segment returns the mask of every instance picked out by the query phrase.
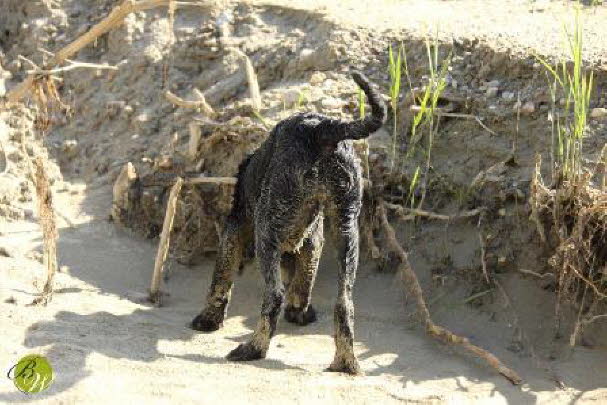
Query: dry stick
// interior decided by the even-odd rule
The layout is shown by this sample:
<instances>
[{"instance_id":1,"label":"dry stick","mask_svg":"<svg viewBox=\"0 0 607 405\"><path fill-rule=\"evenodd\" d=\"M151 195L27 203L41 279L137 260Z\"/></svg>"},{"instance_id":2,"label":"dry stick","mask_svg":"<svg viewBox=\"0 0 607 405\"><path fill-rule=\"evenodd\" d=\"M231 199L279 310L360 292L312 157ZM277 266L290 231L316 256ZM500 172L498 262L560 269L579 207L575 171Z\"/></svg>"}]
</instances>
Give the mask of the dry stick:
<instances>
[{"instance_id":1,"label":"dry stick","mask_svg":"<svg viewBox=\"0 0 607 405\"><path fill-rule=\"evenodd\" d=\"M517 270L521 273L531 275L533 276L541 279L549 277L549 278L553 278L555 277L553 273L547 273L541 274L531 270L522 268L520 268Z\"/></svg>"},{"instance_id":2,"label":"dry stick","mask_svg":"<svg viewBox=\"0 0 607 405\"><path fill-rule=\"evenodd\" d=\"M439 214L424 210L407 208L400 205L388 203L384 203L386 207L395 211L400 220L404 220L406 221L415 219L417 217L425 217L431 219L450 221L472 217L480 214L485 211L485 207L481 207L468 211L462 212L458 214L452 215Z\"/></svg>"},{"instance_id":3,"label":"dry stick","mask_svg":"<svg viewBox=\"0 0 607 405\"><path fill-rule=\"evenodd\" d=\"M378 212L382 228L385 233L386 241L389 250L396 254L400 262L399 271L402 275L405 289L407 290L414 296L419 314L425 327L426 333L445 343L459 345L469 352L482 359L490 366L496 370L514 384L521 384L522 380L517 373L502 364L499 359L487 351L470 343L468 339L463 337L458 336L433 322L423 296L422 289L416 276L409 263L407 255L396 239L395 231L388 221L384 204L380 201L378 205Z\"/></svg>"},{"instance_id":4,"label":"dry stick","mask_svg":"<svg viewBox=\"0 0 607 405\"><path fill-rule=\"evenodd\" d=\"M251 101L252 106L254 111L259 112L261 109L261 99L259 86L256 74L254 68L250 59L245 53L236 48L231 49L242 58L245 68L249 89Z\"/></svg>"},{"instance_id":5,"label":"dry stick","mask_svg":"<svg viewBox=\"0 0 607 405\"><path fill-rule=\"evenodd\" d=\"M547 244L547 240L544 232L544 228L539 217L539 204L537 200L539 191L542 186L540 177L541 159L541 155L537 153L536 158L536 164L535 171L532 178L531 185L531 197L530 199L531 213L530 217L531 221L535 223L537 232L543 245Z\"/></svg>"},{"instance_id":6,"label":"dry stick","mask_svg":"<svg viewBox=\"0 0 607 405\"><path fill-rule=\"evenodd\" d=\"M479 216L477 227L478 231L479 242L481 251L480 254L482 255L480 256L483 274L487 283L490 284L487 267L486 260L486 248L485 239L482 233L481 229L481 225L483 216Z\"/></svg>"},{"instance_id":7,"label":"dry stick","mask_svg":"<svg viewBox=\"0 0 607 405\"><path fill-rule=\"evenodd\" d=\"M72 70L79 68L83 68L98 69L116 71L120 69L116 66L105 64L98 64L65 60L69 62L69 65L61 67L48 70L37 68L27 71L28 74L35 75L49 75L57 73L64 72Z\"/></svg>"},{"instance_id":8,"label":"dry stick","mask_svg":"<svg viewBox=\"0 0 607 405\"><path fill-rule=\"evenodd\" d=\"M447 117L457 118L472 119L476 120L479 125L484 129L494 136L495 136L499 135L497 133L486 126L479 117L471 114L452 113L446 112L442 112L438 111L436 115Z\"/></svg>"},{"instance_id":9,"label":"dry stick","mask_svg":"<svg viewBox=\"0 0 607 405\"><path fill-rule=\"evenodd\" d=\"M161 235L158 249L156 257L154 270L149 297L150 301L160 306L162 293L160 290L160 283L162 278L162 274L164 270L164 264L166 260L169 248L170 236L172 230L174 217L176 210L176 205L179 194L183 184L183 179L178 177L170 192Z\"/></svg>"},{"instance_id":10,"label":"dry stick","mask_svg":"<svg viewBox=\"0 0 607 405\"><path fill-rule=\"evenodd\" d=\"M190 178L186 179L186 184L217 184L236 185L237 177L196 177L194 178Z\"/></svg>"},{"instance_id":11,"label":"dry stick","mask_svg":"<svg viewBox=\"0 0 607 405\"><path fill-rule=\"evenodd\" d=\"M44 168L42 157L37 157L34 162L35 172L35 184L38 206L39 223L42 230L44 259L47 269L47 279L40 297L36 298L32 303L34 305L40 304L45 305L51 300L53 288L53 279L57 269L57 252L56 243L58 235L52 201L52 196L47 175Z\"/></svg>"},{"instance_id":12,"label":"dry stick","mask_svg":"<svg viewBox=\"0 0 607 405\"><path fill-rule=\"evenodd\" d=\"M168 5L170 0L142 0L138 1L126 0L113 9L108 16L74 41L58 51L45 67L45 70L50 70L70 57L75 54L81 49L94 41L100 36L112 29L121 24L130 13ZM37 74L32 73L28 75L26 79L8 93L6 97L9 102L16 102L25 97L35 81Z\"/></svg>"},{"instance_id":13,"label":"dry stick","mask_svg":"<svg viewBox=\"0 0 607 405\"><path fill-rule=\"evenodd\" d=\"M198 153L198 149L201 139L201 130L199 125L195 122L189 122L189 131L190 135L188 143L188 148L187 157L190 164L194 164Z\"/></svg>"},{"instance_id":14,"label":"dry stick","mask_svg":"<svg viewBox=\"0 0 607 405\"><path fill-rule=\"evenodd\" d=\"M194 89L194 93L198 100L192 101L185 100L177 96L168 90L164 94L167 100L173 104L186 108L194 108L212 117L215 113L213 109L207 102L202 92L201 93L198 89Z\"/></svg>"}]
</instances>

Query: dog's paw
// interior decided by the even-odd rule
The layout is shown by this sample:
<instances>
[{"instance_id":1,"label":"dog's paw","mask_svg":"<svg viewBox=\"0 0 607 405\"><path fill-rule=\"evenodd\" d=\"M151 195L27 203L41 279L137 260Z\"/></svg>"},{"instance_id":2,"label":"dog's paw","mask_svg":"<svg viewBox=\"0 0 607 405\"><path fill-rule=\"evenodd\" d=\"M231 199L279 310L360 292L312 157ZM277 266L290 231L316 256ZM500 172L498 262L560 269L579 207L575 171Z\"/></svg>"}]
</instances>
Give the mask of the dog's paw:
<instances>
[{"instance_id":1,"label":"dog's paw","mask_svg":"<svg viewBox=\"0 0 607 405\"><path fill-rule=\"evenodd\" d=\"M316 321L317 317L316 312L312 305L309 305L306 311L302 311L301 309L293 307L288 305L285 309L284 313L284 317L287 322L293 323L298 325L303 326L307 325Z\"/></svg>"},{"instance_id":2,"label":"dog's paw","mask_svg":"<svg viewBox=\"0 0 607 405\"><path fill-rule=\"evenodd\" d=\"M195 317L191 323L191 328L198 331L208 332L212 332L217 330L222 327L223 323L217 316L213 316L209 313L202 311L204 312Z\"/></svg>"},{"instance_id":3,"label":"dog's paw","mask_svg":"<svg viewBox=\"0 0 607 405\"><path fill-rule=\"evenodd\" d=\"M247 361L256 360L260 359L265 358L265 351L255 347L251 342L247 343L240 344L237 348L233 350L227 355L227 359L231 361Z\"/></svg>"},{"instance_id":4,"label":"dog's paw","mask_svg":"<svg viewBox=\"0 0 607 405\"><path fill-rule=\"evenodd\" d=\"M332 372L339 372L344 373L355 376L364 376L364 372L361 369L357 361L349 361L342 360L338 361L334 361L325 371Z\"/></svg>"}]
</instances>

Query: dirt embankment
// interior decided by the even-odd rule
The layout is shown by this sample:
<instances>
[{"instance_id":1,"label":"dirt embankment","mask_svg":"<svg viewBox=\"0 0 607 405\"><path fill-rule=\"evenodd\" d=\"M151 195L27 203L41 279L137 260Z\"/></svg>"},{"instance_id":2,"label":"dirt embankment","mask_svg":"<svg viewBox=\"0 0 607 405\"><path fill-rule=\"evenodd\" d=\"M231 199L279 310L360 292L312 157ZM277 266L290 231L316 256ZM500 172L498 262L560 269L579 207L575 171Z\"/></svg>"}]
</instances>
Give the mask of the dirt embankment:
<instances>
[{"instance_id":1,"label":"dirt embankment","mask_svg":"<svg viewBox=\"0 0 607 405\"><path fill-rule=\"evenodd\" d=\"M347 1L321 5L310 2L242 2L180 8L175 15L173 43L165 8L130 15L124 24L79 53L77 59L120 66L118 71L75 70L62 75L61 95L72 108L71 116L53 115L53 128L44 141L52 156L48 165L54 179L61 233L58 293L50 306L40 311L24 307L33 291L31 280L41 268L27 161L42 151L39 136L33 129L34 111L26 109L0 113L0 140L5 157L0 213L6 222L0 238L7 253L1 300L6 323L14 325L0 354L3 364L26 351L43 351L57 368L57 382L47 398L67 402L108 396L97 387L111 387L126 399L144 397L157 402L179 399L191 403L200 387L208 401L227 395L234 400L267 401L267 385L276 401L303 401L314 386L315 401L399 401L434 402L496 399L517 403L604 398L606 332L599 322L587 329L574 352L552 337L553 291L520 274L520 268L542 273L547 269L546 258L528 221L527 200L535 153L547 154L550 147L550 96L544 70L531 53L557 58L561 51L560 21L569 10L562 3L532 6L518 2L465 2L423 1L386 2L374 7ZM349 118L358 113L357 93L347 71L357 66L388 94L388 46L404 42L412 87L427 83L428 63L425 36L437 22L440 44L439 61L452 54L444 100L453 102L453 116L443 118L433 147L425 210L449 214L481 206L489 207L480 225L476 219L450 223L428 220L402 223L398 235L409 250L435 320L496 354L528 380L522 391L511 387L492 372L427 340L400 315L404 300L386 262L380 266L386 274L377 273L377 263L366 259L357 284L357 345L367 377L356 381L321 373L332 355L331 318L335 268L332 255L326 255L314 295L322 316L319 323L305 330L282 324L269 359L249 365L228 364L221 357L253 327L257 314L259 281L251 271L238 281L227 327L216 335L198 335L184 326L197 311L208 284L212 261L199 253L215 250L217 225L229 205L229 189L204 188L194 231L179 243L188 248L173 253L197 264L189 270L175 264L167 309L150 309L137 300L145 290L151 273L155 242L140 238L156 236L162 221L166 187L148 189L146 220L139 234L127 233L104 222L110 210L111 186L125 162L131 161L145 174L164 153L179 157L187 150L188 126L200 113L172 105L164 96L163 73L168 66L167 87L181 98L194 99L197 88L219 115L201 125L203 139L222 132L224 138L207 150L197 169L206 176L232 176L240 160L263 140L262 124L248 108L246 78L239 56L217 42L218 21L227 21L230 43L251 57L262 91L261 117L270 124L298 111L309 110ZM8 11L0 20L0 92L15 85L30 67L18 54L41 63L40 47L54 51L91 27L110 11L115 1L4 2ZM416 168L426 163L422 149L404 161L404 149L392 156L392 122L370 139L371 176L395 202L409 191ZM596 73L591 108L607 108L604 41L600 41L605 8L585 9L588 58ZM592 119L585 147L588 160L595 160L605 142L607 119ZM501 292L484 283L479 232L483 238L484 257L489 273L500 280L510 297L508 306ZM566 388L559 390L536 360L547 362L550 355L557 358L549 363ZM192 215L183 209L176 228L193 225ZM396 121L401 139L408 142L407 118ZM0 399L19 399L3 386ZM403 76L403 100L410 85ZM155 386L141 386L152 374ZM196 370L183 378L182 369ZM475 185L473 180L492 167ZM399 175L391 172L393 158Z\"/></svg>"}]
</instances>

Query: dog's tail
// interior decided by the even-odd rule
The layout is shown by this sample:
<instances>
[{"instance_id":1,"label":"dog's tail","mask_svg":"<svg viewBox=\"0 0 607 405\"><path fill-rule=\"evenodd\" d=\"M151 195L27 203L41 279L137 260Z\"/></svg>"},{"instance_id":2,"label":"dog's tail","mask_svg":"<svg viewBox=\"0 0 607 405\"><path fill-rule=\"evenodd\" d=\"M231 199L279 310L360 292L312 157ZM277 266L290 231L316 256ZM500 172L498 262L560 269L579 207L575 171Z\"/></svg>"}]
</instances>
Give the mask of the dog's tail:
<instances>
[{"instance_id":1,"label":"dog's tail","mask_svg":"<svg viewBox=\"0 0 607 405\"><path fill-rule=\"evenodd\" d=\"M369 104L371 107L371 114L362 119L346 122L339 120L330 120L326 123L327 127L323 128L321 132L324 143L332 144L336 145L339 141L350 139L356 140L365 138L380 128L386 122L386 107L378 92L372 87L367 77L358 71L351 73L354 80L367 96Z\"/></svg>"}]
</instances>

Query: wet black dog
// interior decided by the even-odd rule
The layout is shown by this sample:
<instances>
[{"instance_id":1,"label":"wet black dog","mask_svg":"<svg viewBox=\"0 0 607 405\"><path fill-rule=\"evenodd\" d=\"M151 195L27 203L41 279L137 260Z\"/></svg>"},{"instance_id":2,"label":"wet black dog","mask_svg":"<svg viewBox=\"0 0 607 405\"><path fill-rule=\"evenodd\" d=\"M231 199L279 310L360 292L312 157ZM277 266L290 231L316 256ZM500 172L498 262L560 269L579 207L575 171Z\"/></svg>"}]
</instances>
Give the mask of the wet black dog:
<instances>
[{"instance_id":1,"label":"wet black dog","mask_svg":"<svg viewBox=\"0 0 607 405\"><path fill-rule=\"evenodd\" d=\"M192 322L193 329L204 331L215 331L221 326L227 310L234 273L241 263L245 247L254 240L256 255L265 284L260 320L250 342L240 345L228 355L228 359L238 361L265 358L285 297L285 278L287 304L285 310L285 320L302 325L312 322L316 319L315 312L310 303L311 293L323 245L323 219L327 219L338 254L340 268L337 300L334 313L336 354L329 370L358 374L360 369L353 350L353 311L352 292L358 263L359 247L358 218L362 203L362 180L360 163L353 149L353 140L365 138L382 126L386 115L385 106L362 73L354 72L353 78L367 96L373 114L363 119L347 122L312 113L298 114L278 123L266 141L240 165L232 209L225 224L212 283L205 308Z\"/></svg>"}]
</instances>

